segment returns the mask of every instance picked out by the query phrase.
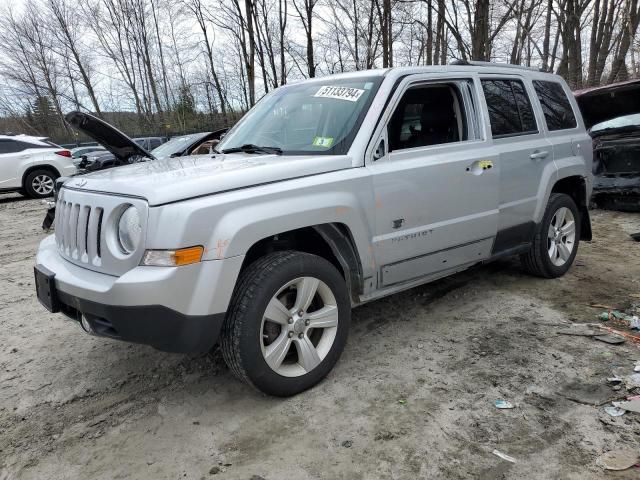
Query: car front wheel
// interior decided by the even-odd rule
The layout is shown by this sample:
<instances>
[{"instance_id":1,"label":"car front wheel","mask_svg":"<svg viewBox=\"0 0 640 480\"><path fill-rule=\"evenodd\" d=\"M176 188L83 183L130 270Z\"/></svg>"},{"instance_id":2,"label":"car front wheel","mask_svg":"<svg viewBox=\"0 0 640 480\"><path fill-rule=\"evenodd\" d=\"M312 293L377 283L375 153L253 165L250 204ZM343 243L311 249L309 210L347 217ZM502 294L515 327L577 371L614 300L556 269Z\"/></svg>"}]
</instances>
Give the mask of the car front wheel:
<instances>
[{"instance_id":1,"label":"car front wheel","mask_svg":"<svg viewBox=\"0 0 640 480\"><path fill-rule=\"evenodd\" d=\"M321 257L301 252L287 251L271 253L253 263L241 275L224 324L221 342L224 359L237 377L269 395L288 396L304 391L317 383L333 368L345 346L350 320L350 303L344 279L331 263Z\"/></svg>"}]
</instances>

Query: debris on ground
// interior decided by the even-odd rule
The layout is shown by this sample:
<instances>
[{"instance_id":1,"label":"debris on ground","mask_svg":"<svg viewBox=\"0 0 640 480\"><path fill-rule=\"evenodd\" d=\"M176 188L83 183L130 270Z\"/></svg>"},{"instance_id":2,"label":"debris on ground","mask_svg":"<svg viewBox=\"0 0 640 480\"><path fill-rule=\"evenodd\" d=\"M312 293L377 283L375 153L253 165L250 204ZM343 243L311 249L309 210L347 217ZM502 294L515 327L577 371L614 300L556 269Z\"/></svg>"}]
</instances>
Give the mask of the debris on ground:
<instances>
[{"instance_id":1,"label":"debris on ground","mask_svg":"<svg viewBox=\"0 0 640 480\"><path fill-rule=\"evenodd\" d=\"M608 402L611 398L612 393L609 387L600 383L589 384L585 384L578 381L574 381L564 385L558 394L566 398L575 402L587 405L598 406Z\"/></svg>"},{"instance_id":2,"label":"debris on ground","mask_svg":"<svg viewBox=\"0 0 640 480\"><path fill-rule=\"evenodd\" d=\"M637 464L640 460L640 455L637 450L624 450L615 450L604 453L596 460L596 464L606 470L610 470L619 471L628 469Z\"/></svg>"},{"instance_id":3,"label":"debris on ground","mask_svg":"<svg viewBox=\"0 0 640 480\"><path fill-rule=\"evenodd\" d=\"M350 440L346 440L341 443L341 445L342 447L347 448L351 448L352 446L352 441Z\"/></svg>"},{"instance_id":4,"label":"debris on ground","mask_svg":"<svg viewBox=\"0 0 640 480\"><path fill-rule=\"evenodd\" d=\"M595 339L612 345L621 344L625 342L625 338L619 335L605 334L603 335L599 335L592 337Z\"/></svg>"},{"instance_id":5,"label":"debris on ground","mask_svg":"<svg viewBox=\"0 0 640 480\"><path fill-rule=\"evenodd\" d=\"M495 407L499 409L513 409L514 405L508 401L500 399L501 400L496 400L494 403Z\"/></svg>"},{"instance_id":6,"label":"debris on ground","mask_svg":"<svg viewBox=\"0 0 640 480\"><path fill-rule=\"evenodd\" d=\"M597 329L593 328L591 324L573 324L566 328L557 331L556 333L560 335L577 336L593 336L597 335L601 332Z\"/></svg>"},{"instance_id":7,"label":"debris on ground","mask_svg":"<svg viewBox=\"0 0 640 480\"><path fill-rule=\"evenodd\" d=\"M604 408L605 412L609 415L613 417L616 417L624 415L627 412L614 404L618 402L613 402L612 405L606 406Z\"/></svg>"},{"instance_id":8,"label":"debris on ground","mask_svg":"<svg viewBox=\"0 0 640 480\"><path fill-rule=\"evenodd\" d=\"M598 316L599 321L607 322L612 321L619 325L633 329L640 329L640 305L632 304L626 313L619 310L608 308L607 311L601 312ZM606 307L602 305L598 305L602 307Z\"/></svg>"},{"instance_id":9,"label":"debris on ground","mask_svg":"<svg viewBox=\"0 0 640 480\"><path fill-rule=\"evenodd\" d=\"M629 321L632 317L625 313L618 310L612 309L608 309L608 310L599 314L598 317L601 321L607 321L615 319Z\"/></svg>"},{"instance_id":10,"label":"debris on ground","mask_svg":"<svg viewBox=\"0 0 640 480\"><path fill-rule=\"evenodd\" d=\"M494 449L491 453L509 462L513 463L517 463L517 460L514 458L497 450L498 449Z\"/></svg>"},{"instance_id":11,"label":"debris on ground","mask_svg":"<svg viewBox=\"0 0 640 480\"><path fill-rule=\"evenodd\" d=\"M639 242L640 242L640 232L636 232L638 233L634 233L630 234L631 238L636 241Z\"/></svg>"},{"instance_id":12,"label":"debris on ground","mask_svg":"<svg viewBox=\"0 0 640 480\"><path fill-rule=\"evenodd\" d=\"M625 379L625 383L628 390L630 390L636 388L640 388L640 373L636 373L629 376Z\"/></svg>"},{"instance_id":13,"label":"debris on ground","mask_svg":"<svg viewBox=\"0 0 640 480\"><path fill-rule=\"evenodd\" d=\"M612 402L612 405L625 411L640 413L640 400L633 400L629 401Z\"/></svg>"}]
</instances>

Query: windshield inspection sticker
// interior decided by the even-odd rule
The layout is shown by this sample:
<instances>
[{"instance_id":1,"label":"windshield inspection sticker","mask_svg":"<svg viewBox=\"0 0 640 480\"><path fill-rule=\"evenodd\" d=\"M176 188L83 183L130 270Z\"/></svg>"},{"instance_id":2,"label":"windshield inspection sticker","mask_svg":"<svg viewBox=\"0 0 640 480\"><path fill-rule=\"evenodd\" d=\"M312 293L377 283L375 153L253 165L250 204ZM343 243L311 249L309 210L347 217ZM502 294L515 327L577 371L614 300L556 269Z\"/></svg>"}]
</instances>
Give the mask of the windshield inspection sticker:
<instances>
[{"instance_id":1,"label":"windshield inspection sticker","mask_svg":"<svg viewBox=\"0 0 640 480\"><path fill-rule=\"evenodd\" d=\"M312 144L314 146L328 148L332 146L334 139L335 138L329 137L314 137Z\"/></svg>"},{"instance_id":2,"label":"windshield inspection sticker","mask_svg":"<svg viewBox=\"0 0 640 480\"><path fill-rule=\"evenodd\" d=\"M355 103L366 90L361 89L346 87L326 86L322 86L314 96L315 97L330 98L350 101Z\"/></svg>"}]
</instances>

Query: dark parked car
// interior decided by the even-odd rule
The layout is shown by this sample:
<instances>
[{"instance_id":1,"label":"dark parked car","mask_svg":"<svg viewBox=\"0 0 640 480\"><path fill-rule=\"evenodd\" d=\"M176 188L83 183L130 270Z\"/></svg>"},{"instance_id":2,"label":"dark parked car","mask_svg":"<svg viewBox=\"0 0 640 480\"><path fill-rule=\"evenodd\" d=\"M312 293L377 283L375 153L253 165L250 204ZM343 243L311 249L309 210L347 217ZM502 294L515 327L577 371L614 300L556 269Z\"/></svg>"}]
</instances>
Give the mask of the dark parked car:
<instances>
[{"instance_id":1,"label":"dark parked car","mask_svg":"<svg viewBox=\"0 0 640 480\"><path fill-rule=\"evenodd\" d=\"M111 152L102 148L102 149L82 155L78 165L80 173L101 170L118 166L123 164L118 157ZM151 145L161 146L160 139L155 137L150 137L146 138L137 138L131 139L133 142L148 152L148 146ZM143 160L143 158L138 158L137 161ZM144 158L145 161L150 158ZM127 162L131 164L135 162Z\"/></svg>"},{"instance_id":2,"label":"dark parked car","mask_svg":"<svg viewBox=\"0 0 640 480\"><path fill-rule=\"evenodd\" d=\"M640 211L640 79L580 91L575 94L586 124L593 139L594 157L593 167L594 183L592 202L599 207L630 211Z\"/></svg>"},{"instance_id":3,"label":"dark parked car","mask_svg":"<svg viewBox=\"0 0 640 480\"><path fill-rule=\"evenodd\" d=\"M144 147L150 145L160 146L162 140L157 137L149 137L137 139L132 139L109 124L98 118L86 113L75 111L66 115L65 119L71 126L91 137L106 149L106 152L98 152L84 156L79 164L79 173L85 173L141 161L153 160L156 158ZM153 142L150 140L158 140Z\"/></svg>"},{"instance_id":4,"label":"dark parked car","mask_svg":"<svg viewBox=\"0 0 640 480\"><path fill-rule=\"evenodd\" d=\"M165 138L161 137L140 137L131 139L137 144L146 150L150 151L156 148L166 142Z\"/></svg>"},{"instance_id":5,"label":"dark parked car","mask_svg":"<svg viewBox=\"0 0 640 480\"><path fill-rule=\"evenodd\" d=\"M104 147L96 145L92 146L82 146L71 149L72 159L80 159L84 156L91 154L100 153L105 151Z\"/></svg>"}]
</instances>

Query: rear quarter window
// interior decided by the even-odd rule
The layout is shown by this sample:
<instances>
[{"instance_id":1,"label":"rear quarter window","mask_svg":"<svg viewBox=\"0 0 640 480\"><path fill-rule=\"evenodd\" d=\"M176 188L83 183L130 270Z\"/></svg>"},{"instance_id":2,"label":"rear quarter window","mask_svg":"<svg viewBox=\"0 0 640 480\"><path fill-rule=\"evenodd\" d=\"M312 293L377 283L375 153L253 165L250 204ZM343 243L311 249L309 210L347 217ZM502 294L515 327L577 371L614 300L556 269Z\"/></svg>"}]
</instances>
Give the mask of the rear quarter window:
<instances>
[{"instance_id":1,"label":"rear quarter window","mask_svg":"<svg viewBox=\"0 0 640 480\"><path fill-rule=\"evenodd\" d=\"M27 147L20 142L12 140L0 140L0 154L16 153L25 150Z\"/></svg>"},{"instance_id":2,"label":"rear quarter window","mask_svg":"<svg viewBox=\"0 0 640 480\"><path fill-rule=\"evenodd\" d=\"M493 138L497 138L537 133L538 132L534 113L523 83L518 80L496 79L486 79L481 82L488 110Z\"/></svg>"},{"instance_id":3,"label":"rear quarter window","mask_svg":"<svg viewBox=\"0 0 640 480\"><path fill-rule=\"evenodd\" d=\"M544 114L545 120L549 131L554 131L566 129L571 129L577 127L577 122L570 103L564 90L560 83L551 81L541 81L535 80L533 84Z\"/></svg>"}]
</instances>

